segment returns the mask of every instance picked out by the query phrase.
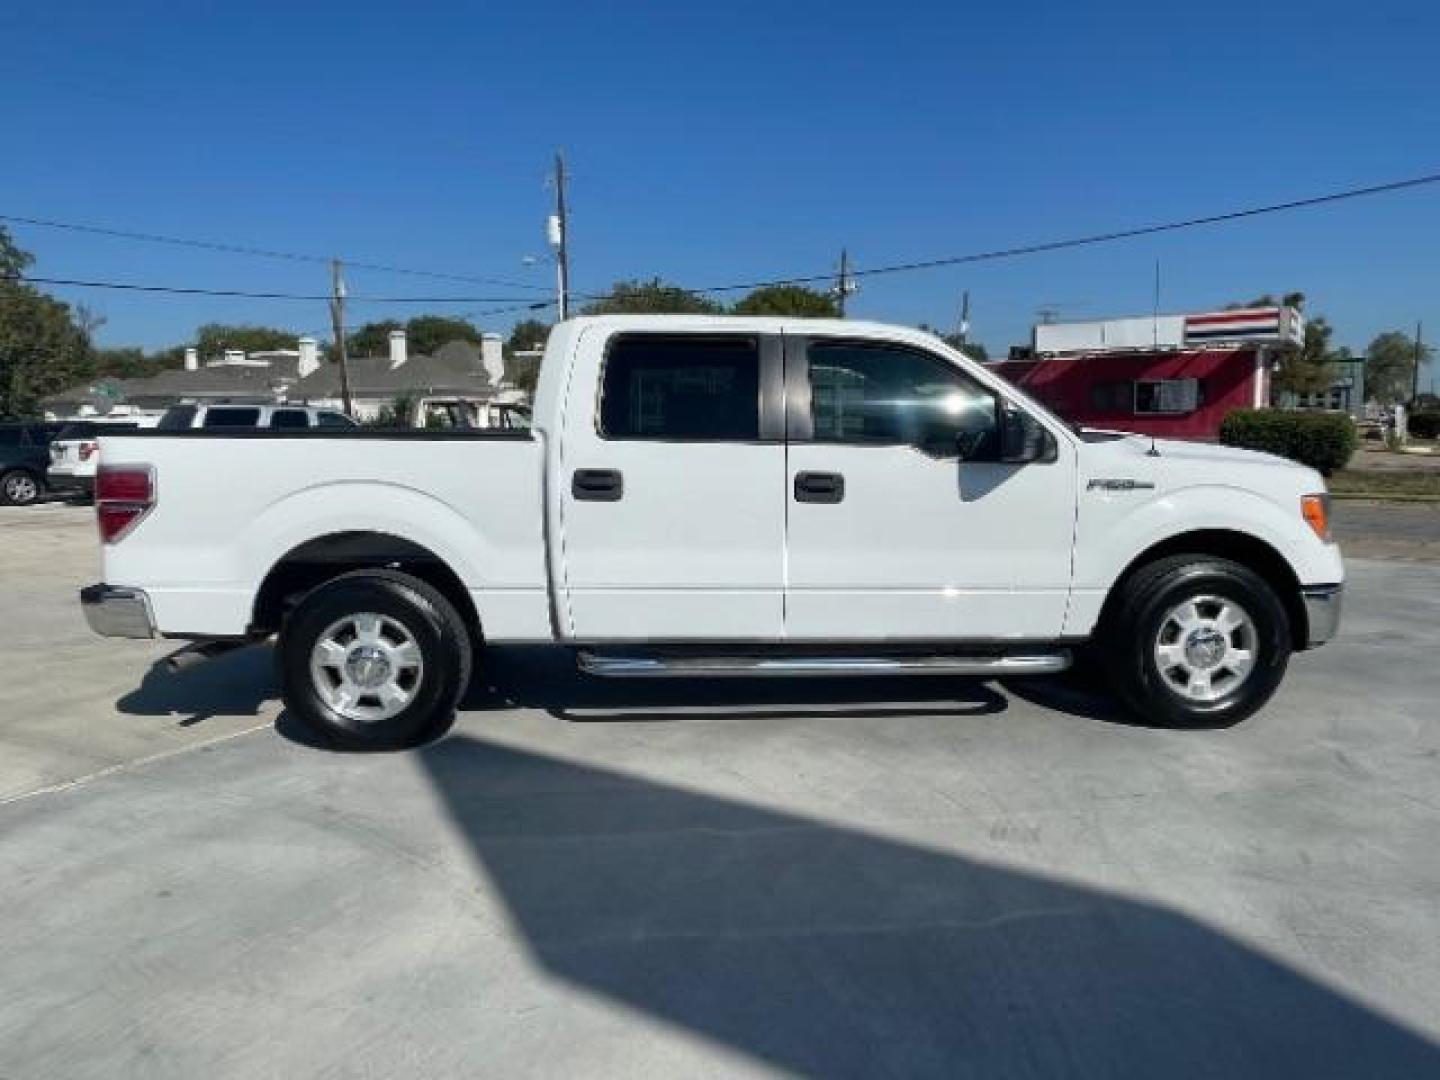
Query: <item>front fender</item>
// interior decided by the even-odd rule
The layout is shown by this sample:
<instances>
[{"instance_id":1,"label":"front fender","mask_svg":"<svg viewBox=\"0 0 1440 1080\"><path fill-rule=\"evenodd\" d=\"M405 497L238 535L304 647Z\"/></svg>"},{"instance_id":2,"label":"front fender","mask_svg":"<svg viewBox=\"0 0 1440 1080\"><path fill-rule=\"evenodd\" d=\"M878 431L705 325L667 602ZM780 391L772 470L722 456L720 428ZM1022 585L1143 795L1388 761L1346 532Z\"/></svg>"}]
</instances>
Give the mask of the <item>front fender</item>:
<instances>
[{"instance_id":1,"label":"front fender","mask_svg":"<svg viewBox=\"0 0 1440 1080\"><path fill-rule=\"evenodd\" d=\"M1301 584L1335 584L1343 581L1343 567L1337 546L1322 542L1300 516L1299 498L1292 514L1273 501L1248 489L1222 484L1189 487L1158 495L1136 505L1134 491L1082 493L1077 525L1072 600L1066 622L1066 634L1088 635L1111 588L1134 560L1148 550L1189 533L1217 530L1235 532L1262 541L1286 561Z\"/></svg>"}]
</instances>

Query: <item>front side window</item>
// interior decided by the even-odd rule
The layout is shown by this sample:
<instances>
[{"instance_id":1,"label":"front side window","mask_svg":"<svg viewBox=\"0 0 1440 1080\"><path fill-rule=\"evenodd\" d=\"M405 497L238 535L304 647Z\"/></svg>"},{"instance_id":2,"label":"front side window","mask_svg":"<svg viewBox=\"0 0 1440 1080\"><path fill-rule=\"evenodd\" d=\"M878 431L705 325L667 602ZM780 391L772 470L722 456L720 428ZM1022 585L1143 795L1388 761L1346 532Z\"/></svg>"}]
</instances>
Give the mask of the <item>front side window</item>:
<instances>
[{"instance_id":1,"label":"front side window","mask_svg":"<svg viewBox=\"0 0 1440 1080\"><path fill-rule=\"evenodd\" d=\"M229 407L212 407L207 410L203 423L203 428L248 427L254 428L259 425L260 413L259 408Z\"/></svg>"},{"instance_id":2,"label":"front side window","mask_svg":"<svg viewBox=\"0 0 1440 1080\"><path fill-rule=\"evenodd\" d=\"M317 414L317 427L327 429L350 428L357 426L350 418L341 413L325 411Z\"/></svg>"},{"instance_id":3,"label":"front side window","mask_svg":"<svg viewBox=\"0 0 1440 1080\"><path fill-rule=\"evenodd\" d=\"M633 334L616 337L607 354L602 382L601 435L611 439L638 439L728 441L753 440L759 438L760 387L759 341L754 337L685 335L675 336Z\"/></svg>"},{"instance_id":4,"label":"front side window","mask_svg":"<svg viewBox=\"0 0 1440 1080\"><path fill-rule=\"evenodd\" d=\"M995 460L999 449L995 395L950 365L923 352L894 345L842 342L812 342L807 349L813 437L816 441L889 445L911 445L936 458L955 456L962 448L969 460Z\"/></svg>"}]
</instances>

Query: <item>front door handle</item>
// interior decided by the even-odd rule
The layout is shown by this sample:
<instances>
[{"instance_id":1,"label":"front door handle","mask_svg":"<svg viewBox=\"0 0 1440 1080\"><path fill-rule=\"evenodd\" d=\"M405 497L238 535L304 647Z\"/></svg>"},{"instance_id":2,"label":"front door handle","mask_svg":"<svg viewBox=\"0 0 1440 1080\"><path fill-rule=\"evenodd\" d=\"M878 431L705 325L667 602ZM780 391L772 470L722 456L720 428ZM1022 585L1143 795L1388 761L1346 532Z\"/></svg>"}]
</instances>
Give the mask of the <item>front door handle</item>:
<instances>
[{"instance_id":1,"label":"front door handle","mask_svg":"<svg viewBox=\"0 0 1440 1080\"><path fill-rule=\"evenodd\" d=\"M578 501L594 501L607 502L620 501L623 495L623 475L619 470L607 469L577 469L572 476L572 497Z\"/></svg>"},{"instance_id":2,"label":"front door handle","mask_svg":"<svg viewBox=\"0 0 1440 1080\"><path fill-rule=\"evenodd\" d=\"M807 472L798 472L794 478L794 497L797 502L806 503L840 503L844 500L845 482L842 474L827 472Z\"/></svg>"}]
</instances>

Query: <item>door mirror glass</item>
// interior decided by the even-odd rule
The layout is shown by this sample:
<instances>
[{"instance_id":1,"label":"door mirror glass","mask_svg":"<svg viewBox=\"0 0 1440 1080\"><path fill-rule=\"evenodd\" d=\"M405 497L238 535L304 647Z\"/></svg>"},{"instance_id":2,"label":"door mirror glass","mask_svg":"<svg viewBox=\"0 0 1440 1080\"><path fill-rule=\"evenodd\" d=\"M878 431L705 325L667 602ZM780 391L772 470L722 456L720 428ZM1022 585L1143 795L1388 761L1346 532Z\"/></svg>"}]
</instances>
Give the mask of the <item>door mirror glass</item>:
<instances>
[{"instance_id":1,"label":"door mirror glass","mask_svg":"<svg viewBox=\"0 0 1440 1080\"><path fill-rule=\"evenodd\" d=\"M1052 460L1056 449L1054 438L1030 413L1002 401L999 406L999 422L1001 438L1000 459L1002 463L1019 464Z\"/></svg>"}]
</instances>

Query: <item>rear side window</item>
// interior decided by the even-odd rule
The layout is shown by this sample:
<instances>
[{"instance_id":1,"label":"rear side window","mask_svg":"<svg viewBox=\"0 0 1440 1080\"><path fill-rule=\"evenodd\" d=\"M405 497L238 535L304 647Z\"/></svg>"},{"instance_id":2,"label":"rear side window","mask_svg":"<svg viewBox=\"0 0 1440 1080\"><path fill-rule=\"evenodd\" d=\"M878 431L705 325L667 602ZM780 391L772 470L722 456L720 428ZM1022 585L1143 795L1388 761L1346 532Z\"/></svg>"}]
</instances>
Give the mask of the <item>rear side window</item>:
<instances>
[{"instance_id":1,"label":"rear side window","mask_svg":"<svg viewBox=\"0 0 1440 1080\"><path fill-rule=\"evenodd\" d=\"M193 424L197 411L195 406L182 406L172 406L165 413L157 426L158 430L182 430L190 428Z\"/></svg>"},{"instance_id":2,"label":"rear side window","mask_svg":"<svg viewBox=\"0 0 1440 1080\"><path fill-rule=\"evenodd\" d=\"M212 407L207 410L203 423L203 428L248 427L255 427L259 424L260 412L259 408L229 407Z\"/></svg>"},{"instance_id":3,"label":"rear side window","mask_svg":"<svg viewBox=\"0 0 1440 1080\"><path fill-rule=\"evenodd\" d=\"M322 428L334 429L341 428L352 428L356 426L355 422L343 414L324 410L317 415L317 427Z\"/></svg>"},{"instance_id":4,"label":"rear side window","mask_svg":"<svg viewBox=\"0 0 1440 1080\"><path fill-rule=\"evenodd\" d=\"M603 368L600 434L610 439L637 439L726 441L757 440L759 433L760 356L758 339L739 336L705 336L621 335L612 342Z\"/></svg>"},{"instance_id":5,"label":"rear side window","mask_svg":"<svg viewBox=\"0 0 1440 1080\"><path fill-rule=\"evenodd\" d=\"M12 447L21 445L22 428L14 427L12 428L0 428L0 446L8 446Z\"/></svg>"},{"instance_id":6,"label":"rear side window","mask_svg":"<svg viewBox=\"0 0 1440 1080\"><path fill-rule=\"evenodd\" d=\"M284 429L309 428L309 419L307 414L304 410L290 409L280 409L272 413L269 426L276 429Z\"/></svg>"}]
</instances>

